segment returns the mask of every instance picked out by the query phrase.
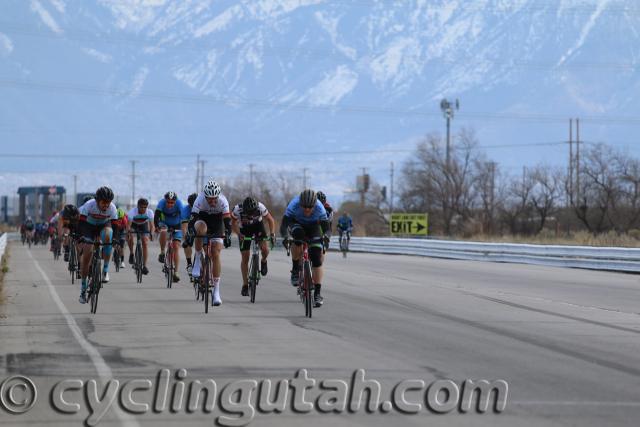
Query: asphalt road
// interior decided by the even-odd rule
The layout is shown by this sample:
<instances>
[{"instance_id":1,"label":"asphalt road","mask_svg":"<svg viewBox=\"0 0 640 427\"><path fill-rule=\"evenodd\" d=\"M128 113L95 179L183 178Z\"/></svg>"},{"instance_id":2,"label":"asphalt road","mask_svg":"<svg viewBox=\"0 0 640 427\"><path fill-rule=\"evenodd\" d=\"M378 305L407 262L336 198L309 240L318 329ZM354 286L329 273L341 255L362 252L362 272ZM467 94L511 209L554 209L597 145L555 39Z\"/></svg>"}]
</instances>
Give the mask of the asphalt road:
<instances>
[{"instance_id":1,"label":"asphalt road","mask_svg":"<svg viewBox=\"0 0 640 427\"><path fill-rule=\"evenodd\" d=\"M78 304L79 285L71 285L64 262L56 262L44 247L27 249L14 241L10 246L10 270L5 279L6 306L0 308L0 381L4 381L4 399L19 404L29 399L29 390L21 386L12 387L8 378L18 375L30 378L39 392L34 406L25 414L11 414L0 405L0 425L59 426L95 424L99 402L107 403L113 390L114 402L99 420L99 425L157 426L166 425L196 426L226 424L242 416L241 425L251 421L251 426L395 426L636 426L640 417L640 279L634 275L510 264L501 264L353 253L346 259L335 253L328 253L323 291L326 303L308 320L288 280L290 262L280 250L270 255L270 271L260 284L255 305L240 295L239 253L236 248L223 251L222 305L205 315L202 304L195 301L192 288L184 279L172 289L165 288L155 250L150 273L139 286L130 268L111 273L111 281L101 292L98 313L91 316L88 305ZM404 393L407 403L421 404L417 414L403 414L398 404L371 412L340 410L341 396L327 402L337 412L321 413L314 397L342 389L330 381L318 388L319 381L337 379L350 386L357 369L363 369L366 380L377 380L382 387L380 403L390 399L394 385L406 380L425 388ZM304 367L317 386L307 391L307 400L316 403L316 408L303 414L300 406L286 404L282 413L248 413L248 392L222 395L237 385L291 379ZM498 413L492 405L482 414L476 408L463 412L450 395L439 393L442 408L453 402L447 413L437 414L424 398L428 385L457 384L482 379L494 382L501 379L509 385L506 406ZM209 414L199 408L190 413L178 397L183 383L187 392L195 380L214 379L220 399ZM137 414L121 405L124 384L141 387L132 394L137 402L150 404ZM162 406L162 388L160 369L169 369L166 404ZM69 386L62 396L65 403L80 405L75 409L55 402L56 387ZM53 406L76 413L62 413ZM89 386L95 379L98 391Z\"/></svg>"}]
</instances>

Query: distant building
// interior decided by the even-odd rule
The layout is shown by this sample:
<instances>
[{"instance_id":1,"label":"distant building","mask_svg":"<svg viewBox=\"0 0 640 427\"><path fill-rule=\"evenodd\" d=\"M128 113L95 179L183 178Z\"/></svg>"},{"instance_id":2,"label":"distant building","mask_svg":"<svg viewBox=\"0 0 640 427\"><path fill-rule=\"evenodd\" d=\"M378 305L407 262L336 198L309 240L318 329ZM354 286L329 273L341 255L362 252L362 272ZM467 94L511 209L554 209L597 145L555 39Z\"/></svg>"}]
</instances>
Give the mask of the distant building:
<instances>
[{"instance_id":1,"label":"distant building","mask_svg":"<svg viewBox=\"0 0 640 427\"><path fill-rule=\"evenodd\" d=\"M65 188L61 186L54 186L23 187L19 187L17 192L19 195L19 221L22 222L27 216L31 216L34 221L48 221L53 214L53 211L59 211L62 207L62 205L66 192Z\"/></svg>"}]
</instances>

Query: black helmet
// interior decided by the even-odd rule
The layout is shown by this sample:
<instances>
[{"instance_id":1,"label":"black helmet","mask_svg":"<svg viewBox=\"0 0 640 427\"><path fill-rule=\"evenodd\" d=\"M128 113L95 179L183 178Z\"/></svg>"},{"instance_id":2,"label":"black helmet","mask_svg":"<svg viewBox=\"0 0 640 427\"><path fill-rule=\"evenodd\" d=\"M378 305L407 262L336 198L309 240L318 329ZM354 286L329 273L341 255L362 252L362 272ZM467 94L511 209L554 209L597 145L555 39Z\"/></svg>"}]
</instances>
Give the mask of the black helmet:
<instances>
[{"instance_id":1,"label":"black helmet","mask_svg":"<svg viewBox=\"0 0 640 427\"><path fill-rule=\"evenodd\" d=\"M173 201L177 200L177 195L176 193L172 191L168 191L166 194L165 192L164 199L168 201L170 200L174 200Z\"/></svg>"},{"instance_id":2,"label":"black helmet","mask_svg":"<svg viewBox=\"0 0 640 427\"><path fill-rule=\"evenodd\" d=\"M92 195L87 195L85 196L84 196L82 200L82 204L84 204L90 200L94 199L94 196Z\"/></svg>"},{"instance_id":3,"label":"black helmet","mask_svg":"<svg viewBox=\"0 0 640 427\"><path fill-rule=\"evenodd\" d=\"M198 193L193 193L188 196L188 204L192 207L198 195L196 194Z\"/></svg>"},{"instance_id":4,"label":"black helmet","mask_svg":"<svg viewBox=\"0 0 640 427\"><path fill-rule=\"evenodd\" d=\"M74 218L78 216L79 214L77 207L71 204L68 204L64 206L62 213L62 217L65 218Z\"/></svg>"},{"instance_id":5,"label":"black helmet","mask_svg":"<svg viewBox=\"0 0 640 427\"><path fill-rule=\"evenodd\" d=\"M258 203L256 199L252 197L248 197L243 200L242 206L243 212L247 213L251 213L255 212L258 208L259 207Z\"/></svg>"},{"instance_id":6,"label":"black helmet","mask_svg":"<svg viewBox=\"0 0 640 427\"><path fill-rule=\"evenodd\" d=\"M307 189L300 193L300 205L304 208L311 208L315 206L316 205L317 197L316 193L311 189Z\"/></svg>"},{"instance_id":7,"label":"black helmet","mask_svg":"<svg viewBox=\"0 0 640 427\"><path fill-rule=\"evenodd\" d=\"M317 199L324 204L325 202L326 204L326 196L322 191L318 191L317 194Z\"/></svg>"},{"instance_id":8,"label":"black helmet","mask_svg":"<svg viewBox=\"0 0 640 427\"><path fill-rule=\"evenodd\" d=\"M110 202L114 199L114 194L112 190L107 186L104 186L99 188L96 192L96 199L97 201L102 200Z\"/></svg>"},{"instance_id":9,"label":"black helmet","mask_svg":"<svg viewBox=\"0 0 640 427\"><path fill-rule=\"evenodd\" d=\"M137 206L138 208L143 207L148 207L149 203L149 201L145 198L139 198L137 202Z\"/></svg>"}]
</instances>

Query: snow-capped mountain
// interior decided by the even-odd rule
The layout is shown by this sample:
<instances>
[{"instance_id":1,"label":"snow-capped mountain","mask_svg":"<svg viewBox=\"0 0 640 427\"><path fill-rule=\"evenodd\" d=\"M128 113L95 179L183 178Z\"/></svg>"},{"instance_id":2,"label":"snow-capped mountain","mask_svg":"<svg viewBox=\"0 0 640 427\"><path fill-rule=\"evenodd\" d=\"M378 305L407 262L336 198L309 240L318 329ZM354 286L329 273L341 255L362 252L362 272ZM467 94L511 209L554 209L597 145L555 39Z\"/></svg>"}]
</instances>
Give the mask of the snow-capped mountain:
<instances>
[{"instance_id":1,"label":"snow-capped mountain","mask_svg":"<svg viewBox=\"0 0 640 427\"><path fill-rule=\"evenodd\" d=\"M460 99L461 107L453 122L454 130L462 126L474 127L482 146L522 144L522 148L488 148L488 154L509 169L548 158L553 162L565 162L567 147L530 145L567 140L569 117L581 117L583 140L631 144L640 123L640 7L632 1L596 0L254 0L228 1L180 0L10 0L0 3L0 133L2 152L105 154L209 154L208 173L244 172L249 162L265 169L281 166L310 168L311 183L329 186L335 194L350 186L361 166L381 175L391 159L401 163L416 140L425 134L445 130L439 102L443 97ZM46 169L56 172L107 166L98 160L14 160L0 171L6 185L8 173ZM175 158L170 165L195 165L194 158ZM168 161L148 158L156 166ZM107 161L126 164L127 158Z\"/></svg>"}]
</instances>

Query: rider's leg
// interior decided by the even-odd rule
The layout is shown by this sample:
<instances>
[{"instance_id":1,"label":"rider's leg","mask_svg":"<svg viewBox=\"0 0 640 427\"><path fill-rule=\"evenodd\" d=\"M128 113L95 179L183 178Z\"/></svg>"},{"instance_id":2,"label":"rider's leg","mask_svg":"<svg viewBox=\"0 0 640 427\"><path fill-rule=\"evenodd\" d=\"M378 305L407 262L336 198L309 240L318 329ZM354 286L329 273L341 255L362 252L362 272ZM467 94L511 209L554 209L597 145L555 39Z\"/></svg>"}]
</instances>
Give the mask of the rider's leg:
<instances>
[{"instance_id":1,"label":"rider's leg","mask_svg":"<svg viewBox=\"0 0 640 427\"><path fill-rule=\"evenodd\" d=\"M167 238L167 228L163 226L160 230L159 235L160 249L159 260L160 262L164 262L164 257L165 249Z\"/></svg>"},{"instance_id":2,"label":"rider's leg","mask_svg":"<svg viewBox=\"0 0 640 427\"><path fill-rule=\"evenodd\" d=\"M250 251L248 250L243 250L245 251L241 251L241 270L243 282L243 286L248 286L248 266L250 255Z\"/></svg>"},{"instance_id":3,"label":"rider's leg","mask_svg":"<svg viewBox=\"0 0 640 427\"><path fill-rule=\"evenodd\" d=\"M192 274L195 278L200 276L200 258L202 255L203 244L203 240L201 237L197 237L194 239L195 253ZM205 235L207 232L207 225L203 220L199 220L193 225L196 231L196 235Z\"/></svg>"},{"instance_id":4,"label":"rider's leg","mask_svg":"<svg viewBox=\"0 0 640 427\"><path fill-rule=\"evenodd\" d=\"M213 301L214 305L220 305L222 301L220 297L221 270L221 266L220 253L223 245L219 238L210 243L210 254L212 262L211 274L213 285Z\"/></svg>"},{"instance_id":5,"label":"rider's leg","mask_svg":"<svg viewBox=\"0 0 640 427\"><path fill-rule=\"evenodd\" d=\"M104 263L103 270L105 273L108 272L109 266L109 262L112 250L112 244L113 231L110 226L105 226L100 233L101 242L105 245L102 252L103 256Z\"/></svg>"}]
</instances>

